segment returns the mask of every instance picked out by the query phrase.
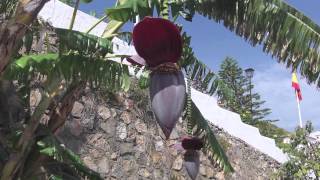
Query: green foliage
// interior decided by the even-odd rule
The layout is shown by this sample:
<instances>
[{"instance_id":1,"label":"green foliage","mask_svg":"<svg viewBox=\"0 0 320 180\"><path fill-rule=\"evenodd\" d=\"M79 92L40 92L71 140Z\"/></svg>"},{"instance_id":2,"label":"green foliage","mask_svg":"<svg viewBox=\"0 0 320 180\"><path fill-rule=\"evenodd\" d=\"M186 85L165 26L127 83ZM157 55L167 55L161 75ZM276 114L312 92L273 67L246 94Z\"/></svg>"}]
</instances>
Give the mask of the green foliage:
<instances>
[{"instance_id":1,"label":"green foliage","mask_svg":"<svg viewBox=\"0 0 320 180\"><path fill-rule=\"evenodd\" d=\"M74 0L58 0L64 3L69 5L70 6L74 6L75 3Z\"/></svg>"},{"instance_id":2,"label":"green foliage","mask_svg":"<svg viewBox=\"0 0 320 180\"><path fill-rule=\"evenodd\" d=\"M274 139L277 145L277 146L281 148L285 146L284 142L283 144L283 139L290 136L290 133L287 131L281 128L280 128L268 121L257 121L254 126L258 128L260 132L261 135Z\"/></svg>"},{"instance_id":3,"label":"green foliage","mask_svg":"<svg viewBox=\"0 0 320 180\"><path fill-rule=\"evenodd\" d=\"M194 103L192 101L191 106L191 115L190 124L193 130L193 135L200 137L203 141L205 145L202 149L204 153L205 153L217 163L224 171L225 172L232 172L234 171L226 155L225 154L224 150L219 143L206 119L205 120L200 111Z\"/></svg>"},{"instance_id":4,"label":"green foliage","mask_svg":"<svg viewBox=\"0 0 320 180\"><path fill-rule=\"evenodd\" d=\"M223 21L224 25L244 38L254 45L261 43L264 47L264 51L268 52L294 69L300 68L302 74L306 76L310 82L317 83L319 75L319 27L313 23L299 12L278 0L265 1L261 0L255 0L242 1L238 0L228 1L219 0L215 1L203 0L199 1L185 0L187 1L173 0L170 4L173 17L180 15L189 21L196 12L219 22ZM8 66L5 76L18 81L26 88L21 88L26 94L30 93L29 82L39 74L51 79L64 79L68 85L75 81L87 81L94 87L108 86L115 90L129 88L129 76L128 67L108 60L105 55L111 53L111 42L105 39L100 38L73 31L57 30L60 43L58 53L51 54L23 56ZM111 37L127 21L133 21L138 14L142 18L153 13L155 8L164 17L169 18L168 1L148 0L119 0L117 6L107 10L107 14L111 20L112 27L108 26L106 37ZM184 49L181 65L192 80L202 81L201 88L205 89L211 95L215 93L224 97L232 97L233 94L222 80L195 57L189 43ZM204 150L227 172L233 170L208 123L194 104L192 104L192 123L196 135L200 135L206 144ZM39 142L39 152L55 159L58 166L68 169L74 169L88 175L88 171L74 154L62 148L57 141L47 136ZM15 1L4 1L0 7L1 12L5 11L10 17L15 7L7 4ZM70 179L70 176L58 174L53 170L50 179ZM26 37L24 42L26 47L30 47L32 38ZM141 85L147 85L147 76L143 76ZM70 3L74 1L63 0ZM184 36L185 40L189 38Z\"/></svg>"},{"instance_id":5,"label":"green foliage","mask_svg":"<svg viewBox=\"0 0 320 180\"><path fill-rule=\"evenodd\" d=\"M58 166L62 164L59 163L63 163L68 165L75 170L80 177L84 178L88 178L93 180L97 180L102 179L98 173L91 170L84 165L79 156L75 154L70 150L60 143L58 139L54 136L52 135L48 135L42 139L37 142L38 149L40 153L50 157L59 162L54 165ZM67 178L66 173L69 173L67 172L54 172L58 174L53 174L51 177L54 179L60 178L63 179ZM48 166L44 166L48 169L49 173L51 168L52 169L56 167ZM63 168L61 168L60 171L63 171ZM57 175L62 174L61 177ZM71 177L74 175L70 175Z\"/></svg>"},{"instance_id":6,"label":"green foliage","mask_svg":"<svg viewBox=\"0 0 320 180\"><path fill-rule=\"evenodd\" d=\"M313 179L320 179L320 142L312 142L308 139L308 135L309 135L311 131L310 127L312 127L309 122L304 129L298 127L295 132L291 138L290 144L283 150L287 153L289 157L289 161L284 164L278 173L278 175L285 179Z\"/></svg>"},{"instance_id":7,"label":"green foliage","mask_svg":"<svg viewBox=\"0 0 320 180\"><path fill-rule=\"evenodd\" d=\"M93 56L98 57L103 57L108 53L112 53L112 44L110 40L92 35L87 34L76 31L71 31L57 28L56 31L59 41L59 52L62 53L66 53L71 51L75 51L81 55L85 55L91 57Z\"/></svg>"},{"instance_id":8,"label":"green foliage","mask_svg":"<svg viewBox=\"0 0 320 180\"><path fill-rule=\"evenodd\" d=\"M319 52L320 46L320 27L307 17L281 0L232 0L228 1L222 0L173 0L172 4L186 12L196 12L203 16L222 24L230 30L242 37L252 45L262 45L264 52L268 53L277 58L279 62L285 64L293 69L299 69L301 74L306 77L309 82L317 84L320 88L319 73L320 75L320 56Z\"/></svg>"},{"instance_id":9,"label":"green foliage","mask_svg":"<svg viewBox=\"0 0 320 180\"><path fill-rule=\"evenodd\" d=\"M232 98L228 97L220 96L220 101L222 102L223 106L229 109L234 112L240 114L242 120L247 123L253 125L259 121L264 119L267 115L271 113L271 110L267 108L260 108L266 102L261 100L259 93L251 92L255 86L251 83L250 85L250 79L245 76L242 69L234 59L227 57L222 63L220 67L219 74L220 78L225 82L228 88L232 89L235 94Z\"/></svg>"},{"instance_id":10,"label":"green foliage","mask_svg":"<svg viewBox=\"0 0 320 180\"><path fill-rule=\"evenodd\" d=\"M21 77L26 77L33 72L33 74L40 73L41 75L45 75L50 78L56 76L57 73L65 79L68 85L72 82L79 81L85 81L90 82L91 86L96 88L101 87L114 91L121 89L127 91L130 85L130 79L129 70L127 66L110 60L106 60L97 58L91 58L76 54L71 54L63 55L59 56L58 54L42 54L40 55L36 55L24 56L17 60L7 68L6 73L7 78L20 81L24 81L26 79ZM22 83L26 83L28 82L20 82Z\"/></svg>"},{"instance_id":11,"label":"green foliage","mask_svg":"<svg viewBox=\"0 0 320 180\"><path fill-rule=\"evenodd\" d=\"M159 6L159 2L156 0L152 0L150 4L149 5L149 1L145 0L122 0L117 2L119 3L113 8L109 8L106 10L106 14L112 19L118 21L124 22L131 21L135 21L135 17L138 15L141 18L146 17L144 16L152 15L154 3L158 4Z\"/></svg>"},{"instance_id":12,"label":"green foliage","mask_svg":"<svg viewBox=\"0 0 320 180\"><path fill-rule=\"evenodd\" d=\"M214 1L208 0L174 0L169 3L173 17L175 18L179 15L190 21L196 12L226 26L229 30L233 31L254 46L259 44L263 46L264 51L271 54L288 67L290 67L294 70L299 68L301 73L311 83L316 83L320 88L320 81L318 81L320 72L319 64L320 58L319 52L320 40L320 27L313 22L307 17L281 0L247 0L249 1L237 0L230 1L218 0ZM154 6L159 12L168 8L161 9L162 1L150 0L152 1L140 0L121 0L115 8L111 8L107 10L108 16L112 19L121 22L121 26L128 20L134 21L137 14L142 18L147 15L152 15Z\"/></svg>"},{"instance_id":13,"label":"green foliage","mask_svg":"<svg viewBox=\"0 0 320 180\"><path fill-rule=\"evenodd\" d=\"M205 89L207 93L211 95L216 94L223 94L228 97L233 95L225 85L223 81L221 81L217 75L213 72L204 64L196 58L190 45L191 38L184 33L183 36L183 41L184 43L182 56L179 62L179 64L184 70L188 77L188 88L186 104L186 112L184 117L187 121L187 127L188 133L196 136L200 136L205 143L205 148L204 146L203 151L210 157L226 172L232 172L233 169L225 154L223 149L217 140L211 128L208 123L204 118L199 110L191 100L191 81L201 82L200 89ZM192 130L197 129L194 131Z\"/></svg>"},{"instance_id":14,"label":"green foliage","mask_svg":"<svg viewBox=\"0 0 320 180\"><path fill-rule=\"evenodd\" d=\"M138 82L139 86L141 89L145 89L149 87L150 83L150 73L147 71L143 71L141 75Z\"/></svg>"},{"instance_id":15,"label":"green foliage","mask_svg":"<svg viewBox=\"0 0 320 180\"><path fill-rule=\"evenodd\" d=\"M13 14L17 5L18 1L19 0L1 0L0 7L0 22L5 19L9 19Z\"/></svg>"},{"instance_id":16,"label":"green foliage","mask_svg":"<svg viewBox=\"0 0 320 180\"><path fill-rule=\"evenodd\" d=\"M219 143L225 152L231 147L231 145L228 141L228 138L224 137L220 135L216 135L217 137L217 139Z\"/></svg>"},{"instance_id":17,"label":"green foliage","mask_svg":"<svg viewBox=\"0 0 320 180\"><path fill-rule=\"evenodd\" d=\"M260 132L263 136L269 137L274 139L279 147L283 147L283 138L288 137L289 133L283 129L278 127L271 123L275 121L265 119L266 116L271 113L271 110L267 108L260 108L266 101L262 101L259 94L254 92L250 95L250 91L253 91L254 86L252 83L250 87L249 79L244 75L243 70L234 59L227 57L222 63L220 67L219 74L220 78L227 84L228 88L232 89L236 96L226 97L221 95L219 100L221 104L220 105L236 113L240 114L241 118L245 123L250 124L258 128ZM252 106L252 111L250 110Z\"/></svg>"},{"instance_id":18,"label":"green foliage","mask_svg":"<svg viewBox=\"0 0 320 180\"><path fill-rule=\"evenodd\" d=\"M112 91L115 91L121 89L127 91L130 85L130 78L128 66L112 61L104 57L109 53L112 53L112 45L109 40L86 34L75 31L70 31L62 29L56 29L59 40L59 54L54 53L48 54L44 54L23 56L12 63L6 70L5 77L12 80L17 80L26 86L29 82L29 75L35 76L38 73L50 77L56 76L56 74L60 74L63 79L68 83L75 81L89 81L91 86L96 88L99 87L106 88Z\"/></svg>"}]
</instances>

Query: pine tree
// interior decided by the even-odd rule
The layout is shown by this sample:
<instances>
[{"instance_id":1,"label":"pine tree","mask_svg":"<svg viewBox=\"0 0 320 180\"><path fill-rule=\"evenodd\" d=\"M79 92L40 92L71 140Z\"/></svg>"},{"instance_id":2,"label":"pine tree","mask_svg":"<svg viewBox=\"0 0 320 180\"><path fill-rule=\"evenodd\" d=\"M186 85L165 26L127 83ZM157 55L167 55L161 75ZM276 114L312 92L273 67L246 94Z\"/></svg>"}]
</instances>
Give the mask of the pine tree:
<instances>
[{"instance_id":1,"label":"pine tree","mask_svg":"<svg viewBox=\"0 0 320 180\"><path fill-rule=\"evenodd\" d=\"M219 74L220 78L234 91L235 95L233 99L228 99L220 95L220 101L224 107L234 112L239 113L243 121L249 124L255 124L259 121L263 120L267 115L271 113L271 110L268 108L264 108L260 107L266 102L261 100L261 96L257 93L253 92L254 86L253 84L250 85L249 79L244 75L243 70L233 58L227 57L222 63L220 67ZM252 93L250 94L250 89Z\"/></svg>"}]
</instances>

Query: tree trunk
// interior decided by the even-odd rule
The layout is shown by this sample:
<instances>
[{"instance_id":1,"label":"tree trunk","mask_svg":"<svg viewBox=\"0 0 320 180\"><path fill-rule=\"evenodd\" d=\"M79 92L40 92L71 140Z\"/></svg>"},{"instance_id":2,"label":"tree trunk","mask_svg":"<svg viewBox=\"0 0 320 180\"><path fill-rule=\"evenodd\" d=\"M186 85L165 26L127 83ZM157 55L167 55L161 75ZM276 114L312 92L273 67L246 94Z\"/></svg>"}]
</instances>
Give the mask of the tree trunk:
<instances>
[{"instance_id":1,"label":"tree trunk","mask_svg":"<svg viewBox=\"0 0 320 180\"><path fill-rule=\"evenodd\" d=\"M82 92L85 87L86 83L85 82L82 82L78 83L69 88L69 89L58 104L56 108L54 109L49 121L48 126L52 133L55 133L60 127L64 125L68 115L71 113L73 106L76 100L79 99Z\"/></svg>"},{"instance_id":2,"label":"tree trunk","mask_svg":"<svg viewBox=\"0 0 320 180\"><path fill-rule=\"evenodd\" d=\"M32 23L36 18L39 12L48 0L20 0L17 7L15 15L10 19L4 22L0 26L0 73L2 73L8 64L16 46L17 42L22 39L26 31Z\"/></svg>"},{"instance_id":3,"label":"tree trunk","mask_svg":"<svg viewBox=\"0 0 320 180\"><path fill-rule=\"evenodd\" d=\"M86 83L84 82L79 82L70 87L68 90L59 102L57 102L55 106L50 115L50 119L48 124L48 128L50 129L53 134L61 127L65 124L65 120L66 121L68 116L71 112L75 101L79 99L85 87ZM40 168L43 164L45 162L46 164L49 160L50 162L51 157L41 154L33 148L33 152L29 154L33 153L32 157L36 157L34 161L25 164L27 168L23 175L27 177L28 177L33 174L35 170Z\"/></svg>"}]
</instances>

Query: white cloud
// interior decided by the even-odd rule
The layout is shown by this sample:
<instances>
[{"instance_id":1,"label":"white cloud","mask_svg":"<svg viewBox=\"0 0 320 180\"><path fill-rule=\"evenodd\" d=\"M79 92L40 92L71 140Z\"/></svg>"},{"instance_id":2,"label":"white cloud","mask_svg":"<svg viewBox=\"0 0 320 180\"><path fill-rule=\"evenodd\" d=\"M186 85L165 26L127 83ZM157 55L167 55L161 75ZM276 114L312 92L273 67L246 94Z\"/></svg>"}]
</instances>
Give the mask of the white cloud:
<instances>
[{"instance_id":1,"label":"white cloud","mask_svg":"<svg viewBox=\"0 0 320 180\"><path fill-rule=\"evenodd\" d=\"M265 107L268 107L272 109L272 114L268 116L271 119L280 119L277 123L279 126L289 130L293 130L298 124L298 116L297 105L293 88L291 86L291 72L279 64L273 64L270 68L260 71L256 71L255 75L253 79L255 87L255 91L261 94L263 100L266 100ZM301 102L301 112L304 123L308 120L312 121L312 122L316 129L320 130L320 91L316 89L315 85L310 85L306 83L305 79L299 79L300 87L301 87L303 100Z\"/></svg>"}]
</instances>

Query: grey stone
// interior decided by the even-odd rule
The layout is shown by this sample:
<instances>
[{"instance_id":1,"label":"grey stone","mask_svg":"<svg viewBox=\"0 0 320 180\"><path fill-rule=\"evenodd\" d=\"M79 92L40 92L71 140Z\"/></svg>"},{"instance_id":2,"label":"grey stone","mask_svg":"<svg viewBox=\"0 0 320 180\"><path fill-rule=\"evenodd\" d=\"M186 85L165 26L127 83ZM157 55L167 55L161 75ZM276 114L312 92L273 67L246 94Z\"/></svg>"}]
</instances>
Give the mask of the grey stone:
<instances>
[{"instance_id":1,"label":"grey stone","mask_svg":"<svg viewBox=\"0 0 320 180\"><path fill-rule=\"evenodd\" d=\"M105 157L104 157L98 161L98 172L105 174L108 174L109 172L109 167L110 169L108 159Z\"/></svg>"},{"instance_id":2,"label":"grey stone","mask_svg":"<svg viewBox=\"0 0 320 180\"><path fill-rule=\"evenodd\" d=\"M145 137L144 136L138 135L137 137L136 135L135 141L137 146L137 150L143 152L147 149L146 148Z\"/></svg>"},{"instance_id":3,"label":"grey stone","mask_svg":"<svg viewBox=\"0 0 320 180\"><path fill-rule=\"evenodd\" d=\"M113 108L110 109L112 117L115 118L117 115L117 113L115 109Z\"/></svg>"},{"instance_id":4,"label":"grey stone","mask_svg":"<svg viewBox=\"0 0 320 180\"><path fill-rule=\"evenodd\" d=\"M131 173L135 170L136 164L137 163L133 160L124 160L122 164L123 164L123 170L128 173L130 174Z\"/></svg>"},{"instance_id":5,"label":"grey stone","mask_svg":"<svg viewBox=\"0 0 320 180\"><path fill-rule=\"evenodd\" d=\"M114 165L111 171L111 176L117 179L120 179L124 174L123 169L121 165L117 163L117 164Z\"/></svg>"},{"instance_id":6,"label":"grey stone","mask_svg":"<svg viewBox=\"0 0 320 180\"><path fill-rule=\"evenodd\" d=\"M132 120L132 117L130 113L126 111L125 111L121 114L120 119L126 124L130 124Z\"/></svg>"},{"instance_id":7,"label":"grey stone","mask_svg":"<svg viewBox=\"0 0 320 180\"><path fill-rule=\"evenodd\" d=\"M120 121L116 129L117 137L118 137L122 140L126 139L127 137L127 129L125 124L121 122Z\"/></svg>"},{"instance_id":8,"label":"grey stone","mask_svg":"<svg viewBox=\"0 0 320 180\"><path fill-rule=\"evenodd\" d=\"M39 103L41 99L41 94L39 90L40 89L34 89L36 90L32 90L30 93L30 107L34 107L33 108L37 106L38 106Z\"/></svg>"},{"instance_id":9,"label":"grey stone","mask_svg":"<svg viewBox=\"0 0 320 180\"><path fill-rule=\"evenodd\" d=\"M181 156L178 156L175 160L172 166L172 169L180 171L182 168L183 160Z\"/></svg>"},{"instance_id":10,"label":"grey stone","mask_svg":"<svg viewBox=\"0 0 320 180\"><path fill-rule=\"evenodd\" d=\"M116 132L116 122L112 120L107 122L102 122L100 125L101 129L105 131L108 135L109 136L114 136Z\"/></svg>"},{"instance_id":11,"label":"grey stone","mask_svg":"<svg viewBox=\"0 0 320 180\"><path fill-rule=\"evenodd\" d=\"M147 131L147 126L142 122L140 121L142 120L137 120L135 124L135 129L136 127L137 132L142 133L148 132Z\"/></svg>"},{"instance_id":12,"label":"grey stone","mask_svg":"<svg viewBox=\"0 0 320 180\"><path fill-rule=\"evenodd\" d=\"M118 156L117 153L113 152L115 153L112 153L110 157L112 161L113 160L116 160Z\"/></svg>"},{"instance_id":13,"label":"grey stone","mask_svg":"<svg viewBox=\"0 0 320 180\"><path fill-rule=\"evenodd\" d=\"M206 176L209 178L213 178L214 176L214 172L213 168L209 167L206 167Z\"/></svg>"},{"instance_id":14,"label":"grey stone","mask_svg":"<svg viewBox=\"0 0 320 180\"><path fill-rule=\"evenodd\" d=\"M170 139L176 140L174 139L179 139L180 137L178 133L176 128L174 128L171 133L170 135Z\"/></svg>"},{"instance_id":15,"label":"grey stone","mask_svg":"<svg viewBox=\"0 0 320 180\"><path fill-rule=\"evenodd\" d=\"M163 179L163 170L157 169L156 168L153 172L153 179Z\"/></svg>"},{"instance_id":16,"label":"grey stone","mask_svg":"<svg viewBox=\"0 0 320 180\"><path fill-rule=\"evenodd\" d=\"M206 176L206 167L204 165L200 165L199 171L202 176Z\"/></svg>"},{"instance_id":17,"label":"grey stone","mask_svg":"<svg viewBox=\"0 0 320 180\"><path fill-rule=\"evenodd\" d=\"M83 118L81 122L82 126L83 126L89 130L92 130L94 127L94 119L92 118L84 118L84 120Z\"/></svg>"},{"instance_id":18,"label":"grey stone","mask_svg":"<svg viewBox=\"0 0 320 180\"><path fill-rule=\"evenodd\" d=\"M187 134L182 124L178 123L176 127L172 132L169 140L163 140L162 131L157 127L154 117L144 114L149 111L147 106L142 110L136 106L134 108L127 110L126 104L118 105L98 98L93 93L82 99L82 104L78 101L78 115L81 119L72 117L68 120L64 128L58 131L63 131L59 137L66 146L70 148L80 155L83 161L92 169L97 171L105 179L171 179L173 174L179 179L189 179L186 169L183 166L183 152L176 150L174 145L179 142L179 137ZM212 126L214 132L218 139L227 144L225 152L235 171L232 175L225 174L216 166L211 162L205 154L201 153L201 169L198 178L201 179L262 179L268 179L278 168L279 164L267 156L238 139L231 136L220 129ZM100 116L98 113L98 104L103 104L107 102L109 103L100 107ZM78 129L80 120L82 127L82 131ZM107 108L108 113L104 115L105 108Z\"/></svg>"},{"instance_id":19,"label":"grey stone","mask_svg":"<svg viewBox=\"0 0 320 180\"><path fill-rule=\"evenodd\" d=\"M164 144L162 140L159 140L155 142L155 147L156 151L162 151L164 148Z\"/></svg>"},{"instance_id":20,"label":"grey stone","mask_svg":"<svg viewBox=\"0 0 320 180\"><path fill-rule=\"evenodd\" d=\"M107 120L108 119L112 116L110 110L106 107L102 105L99 105L98 107L98 111L97 112L98 114L103 120Z\"/></svg>"},{"instance_id":21,"label":"grey stone","mask_svg":"<svg viewBox=\"0 0 320 180\"><path fill-rule=\"evenodd\" d=\"M70 130L71 134L77 137L82 133L82 128L81 123L79 119L73 119L70 123Z\"/></svg>"},{"instance_id":22,"label":"grey stone","mask_svg":"<svg viewBox=\"0 0 320 180\"><path fill-rule=\"evenodd\" d=\"M95 171L97 171L98 168L94 162L91 158L92 157L87 157L89 156L83 158L83 160L84 164L89 168Z\"/></svg>"},{"instance_id":23,"label":"grey stone","mask_svg":"<svg viewBox=\"0 0 320 180\"><path fill-rule=\"evenodd\" d=\"M74 104L73 108L71 112L72 116L79 118L82 116L83 108L84 110L84 105L77 101L74 103Z\"/></svg>"},{"instance_id":24,"label":"grey stone","mask_svg":"<svg viewBox=\"0 0 320 180\"><path fill-rule=\"evenodd\" d=\"M130 99L126 99L124 102L125 109L128 110L132 110L134 106L134 101Z\"/></svg>"},{"instance_id":25,"label":"grey stone","mask_svg":"<svg viewBox=\"0 0 320 180\"><path fill-rule=\"evenodd\" d=\"M138 174L143 177L147 178L150 177L151 174L150 173L147 169L143 168L141 169L139 169Z\"/></svg>"},{"instance_id":26,"label":"grey stone","mask_svg":"<svg viewBox=\"0 0 320 180\"><path fill-rule=\"evenodd\" d=\"M121 143L120 146L120 155L122 156L130 154L133 154L134 152L133 144L131 143Z\"/></svg>"}]
</instances>

